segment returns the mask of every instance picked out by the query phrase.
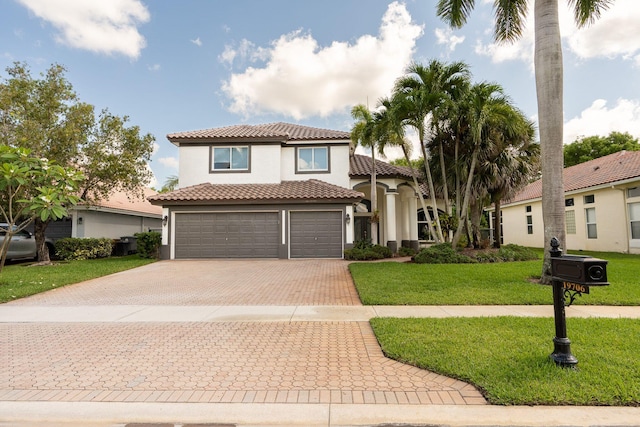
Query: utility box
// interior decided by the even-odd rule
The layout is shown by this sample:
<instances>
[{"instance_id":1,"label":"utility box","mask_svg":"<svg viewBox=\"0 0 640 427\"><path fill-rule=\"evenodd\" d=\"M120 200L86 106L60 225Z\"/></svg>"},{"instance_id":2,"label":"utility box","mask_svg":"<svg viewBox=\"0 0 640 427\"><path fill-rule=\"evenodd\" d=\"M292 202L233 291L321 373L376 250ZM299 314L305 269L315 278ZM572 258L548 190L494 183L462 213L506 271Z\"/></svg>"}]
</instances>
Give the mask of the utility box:
<instances>
[{"instance_id":1,"label":"utility box","mask_svg":"<svg viewBox=\"0 0 640 427\"><path fill-rule=\"evenodd\" d=\"M563 255L551 258L552 281L556 281L572 283L584 286L605 286L609 285L606 268L608 261L596 258L586 256L570 255Z\"/></svg>"}]
</instances>

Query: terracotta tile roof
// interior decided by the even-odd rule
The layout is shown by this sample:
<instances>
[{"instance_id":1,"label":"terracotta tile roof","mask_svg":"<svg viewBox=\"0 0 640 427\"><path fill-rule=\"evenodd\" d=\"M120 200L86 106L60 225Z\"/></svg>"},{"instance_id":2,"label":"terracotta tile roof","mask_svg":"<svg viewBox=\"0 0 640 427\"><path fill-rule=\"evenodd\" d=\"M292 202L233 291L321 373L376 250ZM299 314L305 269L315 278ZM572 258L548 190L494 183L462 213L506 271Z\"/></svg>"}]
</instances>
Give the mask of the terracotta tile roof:
<instances>
[{"instance_id":1,"label":"terracotta tile roof","mask_svg":"<svg viewBox=\"0 0 640 427\"><path fill-rule=\"evenodd\" d=\"M405 179L412 183L413 179L410 167L404 166L395 166L381 160L376 159L376 176L379 178L394 178ZM349 174L351 178L362 178L366 179L370 177L371 165L371 157L369 156L355 154L350 159L350 172ZM424 197L428 197L429 192L427 183L422 182L422 176L421 172L416 170L418 180L420 189Z\"/></svg>"},{"instance_id":2,"label":"terracotta tile roof","mask_svg":"<svg viewBox=\"0 0 640 427\"><path fill-rule=\"evenodd\" d=\"M350 140L350 132L324 129L294 124L278 122L258 125L239 125L183 132L169 134L167 137L172 143L177 144L185 142L201 141L222 142L245 141L251 140L287 142L320 140L324 141L331 140Z\"/></svg>"},{"instance_id":3,"label":"terracotta tile roof","mask_svg":"<svg viewBox=\"0 0 640 427\"><path fill-rule=\"evenodd\" d=\"M91 206L95 207L113 209L133 212L131 213L158 215L160 218L162 214L162 207L153 205L146 198L159 194L152 189L146 188L144 190L144 197L132 197L121 191L116 191L110 194L106 200L101 200L88 204L80 204L79 207L87 207Z\"/></svg>"},{"instance_id":4,"label":"terracotta tile roof","mask_svg":"<svg viewBox=\"0 0 640 427\"><path fill-rule=\"evenodd\" d=\"M569 192L612 183L634 178L640 178L640 151L622 151L573 166L564 169L563 176L564 191ZM542 196L542 181L540 180L528 185L509 202L510 203L539 198Z\"/></svg>"},{"instance_id":5,"label":"terracotta tile roof","mask_svg":"<svg viewBox=\"0 0 640 427\"><path fill-rule=\"evenodd\" d=\"M183 188L169 193L157 194L147 198L152 204L175 204L181 202L204 202L208 203L233 202L272 202L289 201L293 202L319 200L328 201L332 200L351 201L361 200L364 195L359 192L317 180L313 179L305 181L284 181L278 184L217 184L205 183Z\"/></svg>"},{"instance_id":6,"label":"terracotta tile roof","mask_svg":"<svg viewBox=\"0 0 640 427\"><path fill-rule=\"evenodd\" d=\"M378 159L376 159L376 176L383 178L399 178L412 180L411 168L404 166L396 166ZM360 177L365 178L371 176L371 157L362 155L354 154L350 159L350 169L349 173L350 177ZM418 178L420 181L420 174L417 170Z\"/></svg>"}]
</instances>

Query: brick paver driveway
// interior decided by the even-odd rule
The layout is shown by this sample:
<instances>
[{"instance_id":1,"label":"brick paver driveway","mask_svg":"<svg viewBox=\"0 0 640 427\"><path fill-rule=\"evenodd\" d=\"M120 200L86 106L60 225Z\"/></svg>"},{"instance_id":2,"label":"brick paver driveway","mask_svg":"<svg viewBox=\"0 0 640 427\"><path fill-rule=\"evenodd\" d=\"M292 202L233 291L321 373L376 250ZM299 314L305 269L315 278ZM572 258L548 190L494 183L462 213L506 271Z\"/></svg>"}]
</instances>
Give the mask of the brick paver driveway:
<instances>
[{"instance_id":1,"label":"brick paver driveway","mask_svg":"<svg viewBox=\"0 0 640 427\"><path fill-rule=\"evenodd\" d=\"M311 403L460 404L485 404L479 392L467 384L393 361L384 357L367 322L343 321L298 321L172 322L169 309L165 322L136 322L0 323L0 401L165 402ZM344 306L360 304L344 260L205 260L201 261L165 261L12 302L10 306L79 306L144 305L167 306L236 306L240 313L244 307L257 305Z\"/></svg>"}]
</instances>

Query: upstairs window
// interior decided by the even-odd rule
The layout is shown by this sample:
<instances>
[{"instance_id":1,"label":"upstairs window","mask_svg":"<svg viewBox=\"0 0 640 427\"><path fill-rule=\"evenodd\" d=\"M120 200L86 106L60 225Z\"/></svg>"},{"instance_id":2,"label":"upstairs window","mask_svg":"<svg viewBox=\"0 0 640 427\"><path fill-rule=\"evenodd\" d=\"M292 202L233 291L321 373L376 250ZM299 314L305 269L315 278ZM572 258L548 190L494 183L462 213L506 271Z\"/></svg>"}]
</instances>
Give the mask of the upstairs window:
<instances>
[{"instance_id":1,"label":"upstairs window","mask_svg":"<svg viewBox=\"0 0 640 427\"><path fill-rule=\"evenodd\" d=\"M329 172L329 147L312 147L306 148L297 148L297 172Z\"/></svg>"},{"instance_id":2,"label":"upstairs window","mask_svg":"<svg viewBox=\"0 0 640 427\"><path fill-rule=\"evenodd\" d=\"M241 146L239 147L213 147L212 152L212 171L216 172L221 171L249 171L249 146Z\"/></svg>"},{"instance_id":3,"label":"upstairs window","mask_svg":"<svg viewBox=\"0 0 640 427\"><path fill-rule=\"evenodd\" d=\"M587 195L585 196L584 197L584 204L591 204L595 203L595 196L593 195Z\"/></svg>"},{"instance_id":4,"label":"upstairs window","mask_svg":"<svg viewBox=\"0 0 640 427\"><path fill-rule=\"evenodd\" d=\"M566 207L570 207L574 206L574 199L572 198L569 198L565 199L565 205Z\"/></svg>"},{"instance_id":5,"label":"upstairs window","mask_svg":"<svg viewBox=\"0 0 640 427\"><path fill-rule=\"evenodd\" d=\"M627 189L627 196L631 198L634 197L640 197L640 187L635 187Z\"/></svg>"}]
</instances>

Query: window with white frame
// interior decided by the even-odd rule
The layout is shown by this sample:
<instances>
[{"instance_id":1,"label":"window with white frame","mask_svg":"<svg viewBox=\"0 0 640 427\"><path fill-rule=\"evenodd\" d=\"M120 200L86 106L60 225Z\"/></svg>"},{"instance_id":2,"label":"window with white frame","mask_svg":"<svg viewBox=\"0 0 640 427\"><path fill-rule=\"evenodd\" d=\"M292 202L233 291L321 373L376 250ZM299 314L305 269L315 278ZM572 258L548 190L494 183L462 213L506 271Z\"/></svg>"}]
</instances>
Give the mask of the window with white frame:
<instances>
[{"instance_id":1,"label":"window with white frame","mask_svg":"<svg viewBox=\"0 0 640 427\"><path fill-rule=\"evenodd\" d=\"M249 146L234 146L232 147L212 147L212 171L216 172L219 171L249 171Z\"/></svg>"},{"instance_id":2,"label":"window with white frame","mask_svg":"<svg viewBox=\"0 0 640 427\"><path fill-rule=\"evenodd\" d=\"M296 161L297 165L297 172L329 172L329 147L299 147L297 150L297 157Z\"/></svg>"},{"instance_id":3,"label":"window with white frame","mask_svg":"<svg viewBox=\"0 0 640 427\"><path fill-rule=\"evenodd\" d=\"M532 215L528 215L526 216L527 224L527 234L533 234L533 224Z\"/></svg>"},{"instance_id":4,"label":"window with white frame","mask_svg":"<svg viewBox=\"0 0 640 427\"><path fill-rule=\"evenodd\" d=\"M640 187L633 187L627 189L627 196L630 198L636 197L640 197Z\"/></svg>"},{"instance_id":5,"label":"window with white frame","mask_svg":"<svg viewBox=\"0 0 640 427\"><path fill-rule=\"evenodd\" d=\"M596 211L595 208L585 208L586 221L587 233L587 238L592 239L597 239Z\"/></svg>"},{"instance_id":6,"label":"window with white frame","mask_svg":"<svg viewBox=\"0 0 640 427\"><path fill-rule=\"evenodd\" d=\"M640 239L640 203L630 203L629 206L629 213L631 233L631 239Z\"/></svg>"},{"instance_id":7,"label":"window with white frame","mask_svg":"<svg viewBox=\"0 0 640 427\"><path fill-rule=\"evenodd\" d=\"M591 204L595 203L595 197L592 193L591 195L585 195L583 200L584 202L584 204Z\"/></svg>"}]
</instances>

